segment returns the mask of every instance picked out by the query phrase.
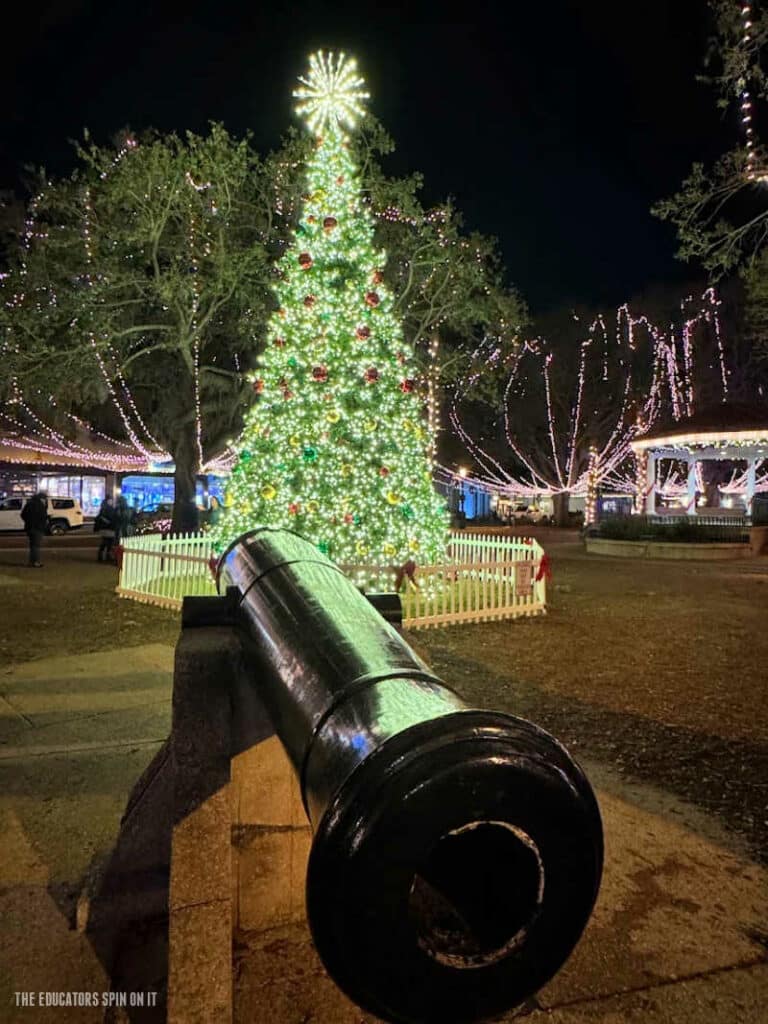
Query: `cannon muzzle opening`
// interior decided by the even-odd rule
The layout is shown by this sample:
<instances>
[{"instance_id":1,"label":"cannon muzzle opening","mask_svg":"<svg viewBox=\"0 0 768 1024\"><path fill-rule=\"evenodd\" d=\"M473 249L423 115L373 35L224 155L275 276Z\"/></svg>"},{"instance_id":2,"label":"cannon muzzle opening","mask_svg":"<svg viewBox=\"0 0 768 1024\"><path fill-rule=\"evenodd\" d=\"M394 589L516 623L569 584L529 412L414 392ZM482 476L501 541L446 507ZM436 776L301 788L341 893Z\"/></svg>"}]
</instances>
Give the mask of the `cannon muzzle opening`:
<instances>
[{"instance_id":1,"label":"cannon muzzle opening","mask_svg":"<svg viewBox=\"0 0 768 1024\"><path fill-rule=\"evenodd\" d=\"M553 737L530 722L507 714L471 709L427 667L333 564L295 534L266 528L244 536L227 551L219 563L219 588L237 588L240 621L249 640L262 700L299 775L304 802L314 833L305 888L308 916L316 947L331 977L357 1004L387 1020L404 1024L478 1020L521 1004L557 972L574 948L591 914L602 872L602 827L594 794L582 771Z\"/></svg>"}]
</instances>

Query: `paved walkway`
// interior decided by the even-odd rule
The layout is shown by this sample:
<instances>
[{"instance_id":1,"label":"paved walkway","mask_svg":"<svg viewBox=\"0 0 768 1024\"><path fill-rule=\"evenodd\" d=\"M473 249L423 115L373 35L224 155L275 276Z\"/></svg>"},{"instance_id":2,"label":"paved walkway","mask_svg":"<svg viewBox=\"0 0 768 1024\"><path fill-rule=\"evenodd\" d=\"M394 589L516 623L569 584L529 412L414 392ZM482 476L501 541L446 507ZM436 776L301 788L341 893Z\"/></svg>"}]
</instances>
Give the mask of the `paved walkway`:
<instances>
[{"instance_id":1,"label":"paved walkway","mask_svg":"<svg viewBox=\"0 0 768 1024\"><path fill-rule=\"evenodd\" d=\"M628 784L607 770L591 764L587 770L597 788L606 837L606 863L599 900L584 936L562 971L520 1011L495 1018L496 1024L510 1024L523 1018L531 1024L625 1024L634 1020L649 1024L764 1024L768 1002L768 957L766 953L768 909L768 872L728 848L728 840L708 816L650 787ZM312 946L306 922L260 930L251 923L249 931L238 933L234 999L234 1024L301 1024L381 1024L355 1007L328 980ZM278 849L260 865L259 885L285 889L285 850ZM299 902L304 881L299 871L293 882ZM287 848L291 833L283 832L280 837Z\"/></svg>"},{"instance_id":2,"label":"paved walkway","mask_svg":"<svg viewBox=\"0 0 768 1024\"><path fill-rule=\"evenodd\" d=\"M0 673L0 1021L100 1022L102 1011L65 1009L15 1009L15 991L109 991L109 982L86 937L74 929L77 898L89 867L112 848L131 787L169 732L173 649L158 643L85 655L36 660Z\"/></svg>"}]
</instances>

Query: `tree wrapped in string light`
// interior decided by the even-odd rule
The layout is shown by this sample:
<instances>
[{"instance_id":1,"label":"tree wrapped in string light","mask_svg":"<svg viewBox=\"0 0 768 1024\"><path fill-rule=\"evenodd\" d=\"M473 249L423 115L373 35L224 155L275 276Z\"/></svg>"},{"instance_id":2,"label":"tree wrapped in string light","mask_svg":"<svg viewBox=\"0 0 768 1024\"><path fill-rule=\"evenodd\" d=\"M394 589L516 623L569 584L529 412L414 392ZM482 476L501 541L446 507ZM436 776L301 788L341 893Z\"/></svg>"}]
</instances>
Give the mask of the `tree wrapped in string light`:
<instances>
[{"instance_id":1,"label":"tree wrapped in string light","mask_svg":"<svg viewBox=\"0 0 768 1024\"><path fill-rule=\"evenodd\" d=\"M644 315L633 314L627 305L620 307L612 319L601 315L585 321L573 315L567 328L561 325L555 340L537 338L526 341L505 358L493 342L475 353L470 374L456 394L451 411L451 425L478 466L485 481L512 494L546 493L553 495L557 519L564 523L569 495L587 497L587 520L593 514L599 487L629 492L635 490L635 468L630 442L651 427L661 417L676 421L691 415L700 404L727 400L732 391L732 374L727 364L719 320L719 300L711 288L696 300L689 296L681 305L676 321L660 327ZM497 392L492 405L493 422L476 408L478 387L491 374L502 382L500 400Z\"/></svg>"},{"instance_id":2,"label":"tree wrapped in string light","mask_svg":"<svg viewBox=\"0 0 768 1024\"><path fill-rule=\"evenodd\" d=\"M395 564L436 559L443 554L447 524L444 502L433 489L429 431L412 352L405 343L390 293L383 283L384 254L373 246L374 221L361 201L359 180L346 132L362 114L366 94L354 62L345 56L319 53L310 58L310 72L296 91L299 111L316 137L316 147L308 165L304 205L294 239L278 262L277 309L268 326L266 346L251 383L258 399L248 416L226 492L224 516L213 530L216 550L257 524L294 528L340 564Z\"/></svg>"}]
</instances>

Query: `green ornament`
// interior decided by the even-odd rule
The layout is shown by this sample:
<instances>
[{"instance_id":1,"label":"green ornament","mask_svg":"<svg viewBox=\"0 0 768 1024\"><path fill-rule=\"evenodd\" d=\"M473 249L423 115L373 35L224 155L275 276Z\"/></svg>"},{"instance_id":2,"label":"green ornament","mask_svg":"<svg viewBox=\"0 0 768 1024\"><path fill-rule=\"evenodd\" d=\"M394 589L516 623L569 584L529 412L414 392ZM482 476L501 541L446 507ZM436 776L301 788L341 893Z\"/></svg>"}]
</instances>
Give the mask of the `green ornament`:
<instances>
[{"instance_id":1,"label":"green ornament","mask_svg":"<svg viewBox=\"0 0 768 1024\"><path fill-rule=\"evenodd\" d=\"M302 452L302 457L305 463L313 463L317 461L318 457L318 452L316 448L312 446L305 446Z\"/></svg>"},{"instance_id":2,"label":"green ornament","mask_svg":"<svg viewBox=\"0 0 768 1024\"><path fill-rule=\"evenodd\" d=\"M357 526L361 525L363 520L362 521L362 516L358 514L355 514L353 518L353 524Z\"/></svg>"},{"instance_id":3,"label":"green ornament","mask_svg":"<svg viewBox=\"0 0 768 1024\"><path fill-rule=\"evenodd\" d=\"M327 556L329 553L330 548L328 542L322 541L317 545L319 551L323 554Z\"/></svg>"},{"instance_id":4,"label":"green ornament","mask_svg":"<svg viewBox=\"0 0 768 1024\"><path fill-rule=\"evenodd\" d=\"M298 364L296 357L292 356L288 359L288 364L290 367L295 369Z\"/></svg>"},{"instance_id":5,"label":"green ornament","mask_svg":"<svg viewBox=\"0 0 768 1024\"><path fill-rule=\"evenodd\" d=\"M331 319L331 313L327 312L325 312L320 314L320 320L323 322L329 322Z\"/></svg>"},{"instance_id":6,"label":"green ornament","mask_svg":"<svg viewBox=\"0 0 768 1024\"><path fill-rule=\"evenodd\" d=\"M242 450L240 453L240 459L246 462L252 460L252 453L248 450Z\"/></svg>"},{"instance_id":7,"label":"green ornament","mask_svg":"<svg viewBox=\"0 0 768 1024\"><path fill-rule=\"evenodd\" d=\"M406 520L410 520L414 518L414 511L412 507L408 504L404 504L401 508L401 512L403 516Z\"/></svg>"}]
</instances>

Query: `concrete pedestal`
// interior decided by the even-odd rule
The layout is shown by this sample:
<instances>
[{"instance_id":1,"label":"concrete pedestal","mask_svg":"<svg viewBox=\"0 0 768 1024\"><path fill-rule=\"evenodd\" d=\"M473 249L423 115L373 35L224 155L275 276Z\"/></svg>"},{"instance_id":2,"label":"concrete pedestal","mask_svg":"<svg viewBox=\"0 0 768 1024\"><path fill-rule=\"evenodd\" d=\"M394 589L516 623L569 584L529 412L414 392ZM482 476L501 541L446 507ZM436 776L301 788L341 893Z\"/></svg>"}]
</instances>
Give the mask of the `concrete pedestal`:
<instances>
[{"instance_id":1,"label":"concrete pedestal","mask_svg":"<svg viewBox=\"0 0 768 1024\"><path fill-rule=\"evenodd\" d=\"M118 847L125 908L130 907L143 873L129 874L131 859L152 877L161 877L163 860L169 860L167 1021L176 1024L374 1024L376 1019L353 1006L326 975L312 945L304 913L304 883L310 836L293 771L263 713L246 722L237 712L239 688L258 686L245 667L236 633L226 627L185 628L177 648L172 738L134 793ZM736 851L711 819L656 790L624 782L611 771L594 767L588 770L598 789L606 837L605 873L598 904L582 941L564 968L525 1008L531 1024L583 1024L641 1018L651 1024L679 1024L706 1019L714 1024L762 1022L768 986L764 925L768 914L768 874ZM148 913L159 909L156 886L141 906ZM512 1022L512 1010L496 1022Z\"/></svg>"}]
</instances>

